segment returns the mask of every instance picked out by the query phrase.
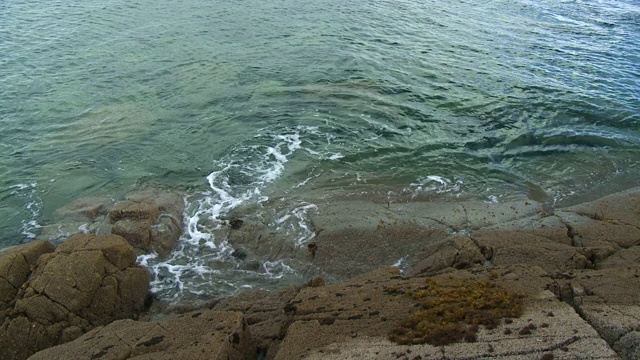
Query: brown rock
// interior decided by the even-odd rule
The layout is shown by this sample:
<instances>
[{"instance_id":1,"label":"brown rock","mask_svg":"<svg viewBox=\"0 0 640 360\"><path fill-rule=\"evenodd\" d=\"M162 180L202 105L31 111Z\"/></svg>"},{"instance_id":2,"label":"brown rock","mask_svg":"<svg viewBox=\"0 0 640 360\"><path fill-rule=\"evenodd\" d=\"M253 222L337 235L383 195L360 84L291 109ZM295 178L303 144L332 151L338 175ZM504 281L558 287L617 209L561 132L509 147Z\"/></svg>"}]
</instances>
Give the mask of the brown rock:
<instances>
[{"instance_id":1,"label":"brown rock","mask_svg":"<svg viewBox=\"0 0 640 360\"><path fill-rule=\"evenodd\" d=\"M209 311L210 312L197 312L169 318L160 322L137 322L129 320L116 321L107 326L98 328L69 343L39 352L29 359L35 360L44 359L50 360L59 359L123 359L208 359L233 360L256 359L257 353L242 313Z\"/></svg>"},{"instance_id":2,"label":"brown rock","mask_svg":"<svg viewBox=\"0 0 640 360\"><path fill-rule=\"evenodd\" d=\"M120 220L119 220L112 225L111 232L112 234L121 236L129 242L133 247L147 251L151 249L151 220L145 219L129 219L125 218Z\"/></svg>"},{"instance_id":3,"label":"brown rock","mask_svg":"<svg viewBox=\"0 0 640 360\"><path fill-rule=\"evenodd\" d=\"M126 200L116 203L109 211L109 217L112 223L116 223L118 221L123 219L153 221L160 212L159 208L156 204L152 203L135 202L133 201Z\"/></svg>"},{"instance_id":4,"label":"brown rock","mask_svg":"<svg viewBox=\"0 0 640 360\"><path fill-rule=\"evenodd\" d=\"M613 247L593 249L594 257L598 257L597 262L600 268L611 268L635 265L640 265L640 246L633 246L633 247L616 251Z\"/></svg>"},{"instance_id":5,"label":"brown rock","mask_svg":"<svg viewBox=\"0 0 640 360\"><path fill-rule=\"evenodd\" d=\"M75 235L57 248L55 252L43 254L38 260L35 269L17 293L15 304L0 327L0 359L24 359L39 350L68 341L97 326L104 325L116 319L135 317L142 310L148 291L148 272L135 264L135 255L130 245L118 236ZM43 242L42 247L47 251L47 246Z\"/></svg>"},{"instance_id":6,"label":"brown rock","mask_svg":"<svg viewBox=\"0 0 640 360\"><path fill-rule=\"evenodd\" d=\"M112 265L121 270L134 265L136 261L136 257L130 246L122 242L122 237L115 235L105 235L101 236L80 234L70 238L56 248L56 252L63 253L70 253L80 251L88 251L99 250Z\"/></svg>"},{"instance_id":7,"label":"brown rock","mask_svg":"<svg viewBox=\"0 0 640 360\"><path fill-rule=\"evenodd\" d=\"M136 192L128 194L124 199L131 201L141 203L155 204L157 207L160 213L168 214L176 219L181 219L184 211L184 201L181 195L172 192L164 191L145 190L145 191Z\"/></svg>"},{"instance_id":8,"label":"brown rock","mask_svg":"<svg viewBox=\"0 0 640 360\"><path fill-rule=\"evenodd\" d=\"M539 266L551 273L561 272L567 270L573 269L577 266L583 268L586 263L574 259L577 257L585 257L580 253L578 248L563 244L542 236L518 231L482 230L472 233L472 236L480 246L494 249L493 259L491 260L494 265L504 265L527 264Z\"/></svg>"},{"instance_id":9,"label":"brown rock","mask_svg":"<svg viewBox=\"0 0 640 360\"><path fill-rule=\"evenodd\" d=\"M606 196L591 202L581 204L564 209L563 210L581 215L599 221L612 222L620 224L629 225L636 228L640 228L640 217L637 216L640 214L640 188L636 188L622 192Z\"/></svg>"},{"instance_id":10,"label":"brown rock","mask_svg":"<svg viewBox=\"0 0 640 360\"><path fill-rule=\"evenodd\" d=\"M614 346L617 341L629 333L640 328L640 299L637 295L640 291L640 265L635 265L597 270L585 270L575 273L575 278L570 281L573 292L573 303L577 310L598 332L610 345Z\"/></svg>"},{"instance_id":11,"label":"brown rock","mask_svg":"<svg viewBox=\"0 0 640 360\"><path fill-rule=\"evenodd\" d=\"M566 224L570 225L574 235L573 240L573 245L593 247L611 245L621 248L628 248L634 245L640 244L640 229L634 226L625 224L611 219L607 220L601 220L570 212L563 211L557 213L563 220Z\"/></svg>"},{"instance_id":12,"label":"brown rock","mask_svg":"<svg viewBox=\"0 0 640 360\"><path fill-rule=\"evenodd\" d=\"M426 245L434 243L447 237L447 229L442 226L435 225L431 227L427 227L414 223L400 223L383 225L372 228L344 228L340 230L325 229L317 242L318 245L313 263L325 272L339 278L345 278L371 271L383 265L389 266L403 259L410 265L422 259L417 255L422 253Z\"/></svg>"},{"instance_id":13,"label":"brown rock","mask_svg":"<svg viewBox=\"0 0 640 360\"><path fill-rule=\"evenodd\" d=\"M175 247L179 238L182 233L181 222L178 222L174 217L160 215L156 221L150 228L151 248L161 256L167 256Z\"/></svg>"},{"instance_id":14,"label":"brown rock","mask_svg":"<svg viewBox=\"0 0 640 360\"><path fill-rule=\"evenodd\" d=\"M433 274L439 271L449 268L461 269L470 267L477 264L480 264L486 260L479 247L469 238L461 236L454 236L453 238L433 244L424 249L425 259L413 267L409 274L411 276L423 274ZM490 258L494 255L491 249L491 254Z\"/></svg>"},{"instance_id":15,"label":"brown rock","mask_svg":"<svg viewBox=\"0 0 640 360\"><path fill-rule=\"evenodd\" d=\"M178 194L148 190L127 195L126 200L117 203L109 212L109 217L112 223L111 233L122 236L133 246L144 251L154 251L163 256L167 256L175 247L179 238L182 233L184 202Z\"/></svg>"},{"instance_id":16,"label":"brown rock","mask_svg":"<svg viewBox=\"0 0 640 360\"><path fill-rule=\"evenodd\" d=\"M454 277L477 279L496 279L502 287L525 295L525 307L523 316L504 322L491 329L479 327L474 342L456 343L439 347L428 345L400 345L390 342L387 338L389 331L401 321L420 309L407 293L411 289L418 289L425 286L425 278L401 278L396 271L385 269L378 270L353 279L317 288L303 288L285 309L290 311L293 321L277 351L274 359L387 359L391 358L410 359L420 355L426 358L471 359L479 358L530 359L540 358L550 351L564 349L574 358L615 359L616 355L589 325L568 305L556 299L552 293L545 289L553 282L539 266L520 266L496 267L490 270L478 268L452 271L435 277L442 281ZM532 329L529 335L505 330L522 328ZM548 317L550 312L554 314L553 318Z\"/></svg>"},{"instance_id":17,"label":"brown rock","mask_svg":"<svg viewBox=\"0 0 640 360\"><path fill-rule=\"evenodd\" d=\"M286 306L298 293L299 288L291 287L290 288L275 292L259 291L242 293L230 298L223 299L212 308L217 311L239 311L243 313L252 335L256 342L257 347L264 350L268 348L270 352L282 339L287 328L290 324L291 320L290 316L283 310Z\"/></svg>"},{"instance_id":18,"label":"brown rock","mask_svg":"<svg viewBox=\"0 0 640 360\"><path fill-rule=\"evenodd\" d=\"M54 251L53 245L47 241L43 240L29 242L25 244L0 250L0 311L6 310L13 305L13 301L21 286L26 281L41 255ZM0 323L4 320L0 315Z\"/></svg>"}]
</instances>

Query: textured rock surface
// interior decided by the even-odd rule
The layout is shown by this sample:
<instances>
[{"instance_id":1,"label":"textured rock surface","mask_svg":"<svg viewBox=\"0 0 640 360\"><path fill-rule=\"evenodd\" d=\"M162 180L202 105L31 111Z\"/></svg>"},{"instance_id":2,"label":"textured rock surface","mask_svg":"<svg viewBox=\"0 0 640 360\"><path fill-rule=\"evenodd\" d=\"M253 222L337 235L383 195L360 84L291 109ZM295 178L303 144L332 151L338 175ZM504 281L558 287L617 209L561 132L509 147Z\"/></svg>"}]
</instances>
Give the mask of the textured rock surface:
<instances>
[{"instance_id":1,"label":"textured rock surface","mask_svg":"<svg viewBox=\"0 0 640 360\"><path fill-rule=\"evenodd\" d=\"M124 200L115 204L108 212L108 217L112 225L111 233L122 236L133 246L144 251L154 251L162 256L166 256L174 249L181 234L183 224L182 219L184 208L184 201L178 194L167 192L143 191L127 195Z\"/></svg>"},{"instance_id":2,"label":"textured rock surface","mask_svg":"<svg viewBox=\"0 0 640 360\"><path fill-rule=\"evenodd\" d=\"M242 313L255 342L246 353L236 348L245 358L256 359L252 349L258 349L268 359L359 359L363 358L396 359L637 359L640 354L640 223L640 188L592 202L558 210L530 201L522 201L505 204L453 203L366 204L358 201L335 207L322 207L310 226L315 233L314 247L297 247L287 238L282 239L259 224L245 221L223 229L248 261L258 256L268 259L286 258L304 271L326 274L327 279L338 278L347 279L325 286L323 277L317 277L306 285L275 292L249 292L206 305L217 311ZM524 314L519 318L502 321L496 328L479 327L475 341L440 346L422 345L398 345L387 340L390 331L420 307L406 291L424 286L426 277L444 281L450 277L491 280L524 296ZM97 330L84 342L85 337L51 350L49 358L95 357L125 359L135 356L147 358L164 356L154 346L175 358L191 356L185 341L178 337L162 345L173 317L157 323L120 322L108 333ZM18 296L32 289L34 305L31 313L25 308L11 315L5 331L16 334L14 339L39 346L50 346L23 330L35 324L34 331L41 331L38 324L56 320L66 308L85 309L86 300L81 292L67 300L54 286L48 291L46 278L37 282L38 267ZM145 202L133 197L113 218L118 222L126 218L135 221L155 213L154 208L132 210L130 205ZM75 253L62 247L55 253L43 255L39 263L47 264L59 251L68 255L66 263L97 279L101 272L79 264L70 256ZM202 329L197 321L209 312L179 316L182 329ZM203 347L194 346L212 357L228 353L228 347L214 347L214 341ZM49 299L37 294L47 294L66 304L57 310L34 302ZM65 340L78 336L84 329L81 321L64 329ZM91 280L76 281L68 292L81 289L92 291L96 287ZM140 328L152 335L134 335L116 339L112 334ZM77 274L52 261L52 268L64 278L73 278ZM397 261L406 272L384 268L361 274ZM150 353L134 353L132 349L143 349L145 343L150 344ZM112 259L128 259L115 251L109 252ZM164 226L171 227L173 223L168 215ZM163 205L156 202L160 219ZM21 299L10 311L18 311Z\"/></svg>"},{"instance_id":3,"label":"textured rock surface","mask_svg":"<svg viewBox=\"0 0 640 360\"><path fill-rule=\"evenodd\" d=\"M424 278L417 277L406 279L389 270L379 270L351 280L318 288L304 288L286 308L292 313L294 318L274 359L360 359L364 358L441 359L515 358L534 359L552 355L556 358L616 359L617 355L592 327L577 314L571 306L560 301L546 288L553 282L541 268L528 266L512 266L487 269L460 270L441 275L442 280L449 277L478 278L498 278L502 286L526 295L525 312L519 319L509 319L493 329L480 328L475 342L454 344L437 347L429 345L397 345L385 339L389 331L410 314L416 311L415 302L403 292L408 288L415 288L424 285Z\"/></svg>"},{"instance_id":4,"label":"textured rock surface","mask_svg":"<svg viewBox=\"0 0 640 360\"><path fill-rule=\"evenodd\" d=\"M20 286L0 326L0 359L23 359L41 349L70 341L97 326L107 324L113 320L134 317L142 310L148 291L148 272L136 265L133 249L119 236L76 235L64 242L53 252L46 252L52 249L43 242L26 245L26 248L40 246L43 253L35 262L35 268Z\"/></svg>"},{"instance_id":5,"label":"textured rock surface","mask_svg":"<svg viewBox=\"0 0 640 360\"><path fill-rule=\"evenodd\" d=\"M147 322L127 320L116 321L107 326L97 328L79 338L74 342L40 351L29 359L35 360L98 359L108 360L143 359L167 360L180 359L189 360L193 359L232 360L255 359L257 354L242 314L238 312L210 312L196 312L169 318L159 322Z\"/></svg>"},{"instance_id":6,"label":"textured rock surface","mask_svg":"<svg viewBox=\"0 0 640 360\"><path fill-rule=\"evenodd\" d=\"M0 323L3 322L6 315L14 305L15 301L15 297L26 280L27 280L35 266L39 257L44 254L49 253L54 251L54 246L47 241L42 240L35 241L22 245L4 249L0 251Z\"/></svg>"},{"instance_id":7,"label":"textured rock surface","mask_svg":"<svg viewBox=\"0 0 640 360\"><path fill-rule=\"evenodd\" d=\"M54 211L54 223L44 226L42 236L54 242L58 243L74 234L85 233L104 235L114 234L123 237L135 248L145 252L153 251L162 256L168 255L175 247L182 232L183 220L184 202L181 195L171 192L155 190L144 190L131 193L119 201L110 198L100 197L90 197L78 199Z\"/></svg>"},{"instance_id":8,"label":"textured rock surface","mask_svg":"<svg viewBox=\"0 0 640 360\"><path fill-rule=\"evenodd\" d=\"M271 292L261 291L244 293L232 298L222 299L213 309L219 311L238 311L243 313L259 350L264 352L269 351L273 354L276 349L278 344L282 339L292 319L284 310L287 305L298 293L298 289L292 286L291 288L276 292Z\"/></svg>"}]
</instances>

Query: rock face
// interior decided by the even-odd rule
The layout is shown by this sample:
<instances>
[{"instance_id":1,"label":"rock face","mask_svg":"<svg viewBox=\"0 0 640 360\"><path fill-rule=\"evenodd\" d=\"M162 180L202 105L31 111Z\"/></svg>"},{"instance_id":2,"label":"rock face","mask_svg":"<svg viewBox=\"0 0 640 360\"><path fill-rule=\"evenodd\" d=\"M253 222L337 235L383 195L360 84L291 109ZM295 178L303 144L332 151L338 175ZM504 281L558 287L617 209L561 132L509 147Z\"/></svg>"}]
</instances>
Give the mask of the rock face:
<instances>
[{"instance_id":1,"label":"rock face","mask_svg":"<svg viewBox=\"0 0 640 360\"><path fill-rule=\"evenodd\" d=\"M441 358L443 353L449 358L531 358L552 357L640 359L640 306L637 294L640 290L640 190L635 189L577 206L551 211L534 202L525 201L508 204L399 204L380 206L349 204L351 210L341 216L328 209L316 217L317 234L312 261L323 272L343 278L369 270L372 264L390 264L398 258L406 259L408 280L396 275L394 280L377 273L325 287L303 289L283 307L284 314L277 316L276 308L252 317L250 327L263 348L268 345L267 359L312 358ZM409 284L423 277L433 277L443 273L458 276L491 269L495 272L499 283L526 293L529 300L522 320L513 320L512 325L478 333L478 344L460 344L437 348L422 344L404 348L389 342L384 335L392 323L413 310L403 297L388 298L382 289ZM238 299L226 301L216 305L254 314L264 305L257 297L253 303L242 306ZM528 319L534 320L536 338L520 336L518 331L529 325ZM237 243L261 238L250 234L236 237ZM274 306L284 299L272 294L270 304ZM554 314L546 319L539 312L545 309Z\"/></svg>"},{"instance_id":2,"label":"rock face","mask_svg":"<svg viewBox=\"0 0 640 360\"><path fill-rule=\"evenodd\" d=\"M0 322L2 322L15 304L15 297L35 267L39 257L44 254L49 253L54 251L54 246L47 241L41 240L31 242L20 246L4 249L0 252Z\"/></svg>"},{"instance_id":3,"label":"rock face","mask_svg":"<svg viewBox=\"0 0 640 360\"><path fill-rule=\"evenodd\" d=\"M148 291L148 272L136 264L133 249L119 236L76 235L67 240L54 251L48 242L27 243L23 252L31 255L23 255L27 264L32 264L33 272L16 279L22 281L12 300L7 303L9 307L4 313L0 327L0 359L24 359L39 350L70 341L97 326L104 325L116 319L136 317L143 308ZM18 268L16 260L12 268Z\"/></svg>"},{"instance_id":4,"label":"rock face","mask_svg":"<svg viewBox=\"0 0 640 360\"><path fill-rule=\"evenodd\" d=\"M176 193L153 190L145 190L128 194L123 200L117 202L111 198L97 197L80 198L55 211L54 215L55 223L44 227L43 236L57 243L76 233L88 233L100 235L118 235L124 238L135 248L144 252L155 251L161 256L166 256L175 248L177 241L182 234L183 222L184 201L180 195Z\"/></svg>"},{"instance_id":5,"label":"rock face","mask_svg":"<svg viewBox=\"0 0 640 360\"><path fill-rule=\"evenodd\" d=\"M184 202L179 195L172 193L160 193L151 191L129 194L125 200L117 203L109 210L108 215L111 225L111 233L122 236L133 246L144 251L155 251L161 256L166 256L174 249L181 234L183 223L182 219L184 208Z\"/></svg>"},{"instance_id":6,"label":"rock face","mask_svg":"<svg viewBox=\"0 0 640 360\"><path fill-rule=\"evenodd\" d=\"M160 322L146 322L127 320L116 321L107 326L98 328L80 337L76 341L42 351L31 357L32 360L64 360L68 359L87 360L97 359L112 360L139 359L176 359L189 360L193 359L232 360L255 359L257 354L242 314L238 312L210 312L196 312L169 318Z\"/></svg>"},{"instance_id":7,"label":"rock face","mask_svg":"<svg viewBox=\"0 0 640 360\"><path fill-rule=\"evenodd\" d=\"M277 292L271 292L261 291L242 293L235 297L224 299L217 304L213 309L217 311L238 311L243 313L255 342L258 350L269 355L272 358L277 350L277 346L284 336L288 327L293 319L290 314L284 311L293 298L298 294L300 288L291 287Z\"/></svg>"}]
</instances>

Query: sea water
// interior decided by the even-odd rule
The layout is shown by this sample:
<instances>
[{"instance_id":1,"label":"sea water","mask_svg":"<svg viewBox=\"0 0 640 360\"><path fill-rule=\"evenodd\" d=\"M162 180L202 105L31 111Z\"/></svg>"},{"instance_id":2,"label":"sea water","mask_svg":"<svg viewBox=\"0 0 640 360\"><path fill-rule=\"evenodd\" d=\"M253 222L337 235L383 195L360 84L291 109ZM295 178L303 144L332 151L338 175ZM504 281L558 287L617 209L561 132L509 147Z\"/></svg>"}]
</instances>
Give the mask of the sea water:
<instances>
[{"instance_id":1,"label":"sea water","mask_svg":"<svg viewBox=\"0 0 640 360\"><path fill-rule=\"evenodd\" d=\"M640 6L637 1L497 1L337 0L155 1L37 1L11 0L0 4L0 247L21 243L38 237L56 209L78 198L89 196L119 197L139 187L151 186L185 193L185 227L178 248L168 260L146 255L138 259L154 273L153 290L166 299L225 295L244 288L271 287L301 280L286 259L264 259L257 269L241 269L232 255L235 250L220 233L226 215L240 210L286 236L297 246L303 246L315 236L308 217L319 209L314 200L337 192L408 201L435 194L444 200L469 199L498 203L521 195L556 207L638 185L640 151Z\"/></svg>"}]
</instances>

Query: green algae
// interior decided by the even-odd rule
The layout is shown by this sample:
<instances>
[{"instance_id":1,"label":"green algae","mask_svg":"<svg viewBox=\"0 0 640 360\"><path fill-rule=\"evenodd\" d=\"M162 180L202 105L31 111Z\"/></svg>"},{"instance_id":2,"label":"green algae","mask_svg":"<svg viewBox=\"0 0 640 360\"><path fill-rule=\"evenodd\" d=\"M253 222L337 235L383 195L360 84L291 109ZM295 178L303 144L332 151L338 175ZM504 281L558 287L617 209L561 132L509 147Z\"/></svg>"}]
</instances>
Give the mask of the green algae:
<instances>
[{"instance_id":1,"label":"green algae","mask_svg":"<svg viewBox=\"0 0 640 360\"><path fill-rule=\"evenodd\" d=\"M426 278L426 286L410 290L407 294L414 300L418 301L418 310L412 314L397 327L392 330L389 336L390 340L400 344L421 344L426 343L438 346L460 341L475 342L478 327L495 328L502 318L509 318L518 317L523 313L522 296L514 294L500 287L494 281L450 278L439 281Z\"/></svg>"}]
</instances>

